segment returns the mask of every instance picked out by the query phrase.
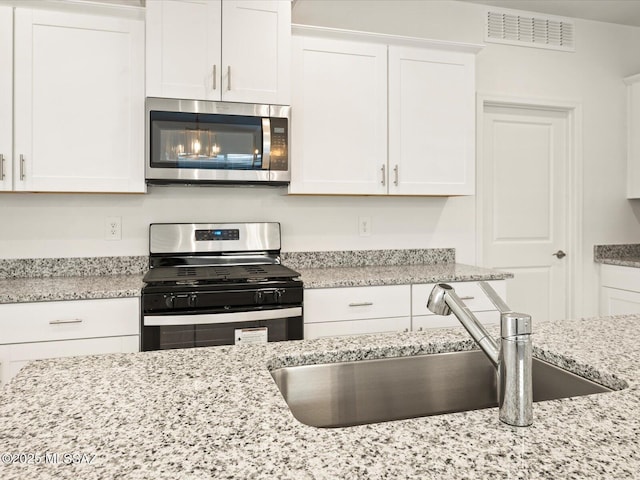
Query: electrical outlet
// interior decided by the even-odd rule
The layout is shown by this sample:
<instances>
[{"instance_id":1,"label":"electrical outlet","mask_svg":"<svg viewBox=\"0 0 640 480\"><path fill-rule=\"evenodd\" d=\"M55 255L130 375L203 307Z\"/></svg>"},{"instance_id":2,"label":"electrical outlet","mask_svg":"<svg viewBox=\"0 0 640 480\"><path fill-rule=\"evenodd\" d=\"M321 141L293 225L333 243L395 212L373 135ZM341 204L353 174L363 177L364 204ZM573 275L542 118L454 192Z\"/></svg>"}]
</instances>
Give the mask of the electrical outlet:
<instances>
[{"instance_id":1,"label":"electrical outlet","mask_svg":"<svg viewBox=\"0 0 640 480\"><path fill-rule=\"evenodd\" d=\"M360 216L362 217L358 217L358 227L359 235L365 237L367 237L371 235L371 218L367 216Z\"/></svg>"},{"instance_id":2,"label":"electrical outlet","mask_svg":"<svg viewBox=\"0 0 640 480\"><path fill-rule=\"evenodd\" d=\"M105 222L105 240L116 241L120 241L122 236L121 221L121 217L106 217Z\"/></svg>"}]
</instances>

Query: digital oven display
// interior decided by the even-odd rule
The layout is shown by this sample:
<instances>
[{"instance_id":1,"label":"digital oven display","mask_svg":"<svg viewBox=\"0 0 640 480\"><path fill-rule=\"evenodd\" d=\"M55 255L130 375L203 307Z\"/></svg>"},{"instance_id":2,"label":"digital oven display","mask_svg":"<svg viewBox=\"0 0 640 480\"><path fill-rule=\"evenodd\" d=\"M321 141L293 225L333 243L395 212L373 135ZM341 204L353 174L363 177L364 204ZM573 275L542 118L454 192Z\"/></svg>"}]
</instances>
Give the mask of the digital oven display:
<instances>
[{"instance_id":1,"label":"digital oven display","mask_svg":"<svg viewBox=\"0 0 640 480\"><path fill-rule=\"evenodd\" d=\"M207 241L230 240L239 240L239 229L215 229L211 230L195 230L195 241Z\"/></svg>"}]
</instances>

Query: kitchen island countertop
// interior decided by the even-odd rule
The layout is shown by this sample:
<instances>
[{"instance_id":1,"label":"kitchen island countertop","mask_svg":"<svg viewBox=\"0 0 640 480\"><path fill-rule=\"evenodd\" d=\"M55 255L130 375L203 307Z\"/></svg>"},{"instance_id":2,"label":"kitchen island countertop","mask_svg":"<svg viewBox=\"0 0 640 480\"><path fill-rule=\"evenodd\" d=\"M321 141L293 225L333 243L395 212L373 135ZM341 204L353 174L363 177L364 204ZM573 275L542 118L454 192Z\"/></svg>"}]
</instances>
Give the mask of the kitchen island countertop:
<instances>
[{"instance_id":1,"label":"kitchen island countertop","mask_svg":"<svg viewBox=\"0 0 640 480\"><path fill-rule=\"evenodd\" d=\"M321 429L300 424L290 413L268 370L283 366L421 354L467 349L473 345L467 334L460 329L250 345L107 355L31 362L0 394L1 479L16 479L247 479L285 479L550 478L637 478L640 474L640 358L636 338L640 332L640 315L534 323L534 354L614 388L628 387L619 391L534 404L534 424L527 428L510 427L499 422L497 408L345 428Z\"/></svg>"}]
</instances>

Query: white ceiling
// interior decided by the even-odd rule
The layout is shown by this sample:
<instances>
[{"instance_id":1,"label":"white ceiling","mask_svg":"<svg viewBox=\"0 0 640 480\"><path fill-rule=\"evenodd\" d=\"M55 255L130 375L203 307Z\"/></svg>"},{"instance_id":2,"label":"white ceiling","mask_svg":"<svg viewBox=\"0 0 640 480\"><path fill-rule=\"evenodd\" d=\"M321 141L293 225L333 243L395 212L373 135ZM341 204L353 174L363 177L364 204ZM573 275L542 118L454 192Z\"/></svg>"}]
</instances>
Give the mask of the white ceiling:
<instances>
[{"instance_id":1,"label":"white ceiling","mask_svg":"<svg viewBox=\"0 0 640 480\"><path fill-rule=\"evenodd\" d=\"M458 0L499 7L567 17L571 17L635 26L640 26L640 0Z\"/></svg>"}]
</instances>

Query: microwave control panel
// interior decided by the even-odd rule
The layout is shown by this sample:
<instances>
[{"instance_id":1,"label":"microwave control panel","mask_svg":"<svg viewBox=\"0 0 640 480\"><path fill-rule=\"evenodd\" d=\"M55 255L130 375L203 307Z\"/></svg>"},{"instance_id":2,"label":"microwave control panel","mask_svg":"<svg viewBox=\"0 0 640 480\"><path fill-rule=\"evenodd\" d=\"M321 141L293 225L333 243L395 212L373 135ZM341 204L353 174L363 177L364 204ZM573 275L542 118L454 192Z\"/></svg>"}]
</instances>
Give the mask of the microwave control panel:
<instances>
[{"instance_id":1,"label":"microwave control panel","mask_svg":"<svg viewBox=\"0 0 640 480\"><path fill-rule=\"evenodd\" d=\"M270 164L270 169L275 170L284 171L288 170L288 146L287 142L288 134L288 120L284 118L271 118L271 141Z\"/></svg>"}]
</instances>

